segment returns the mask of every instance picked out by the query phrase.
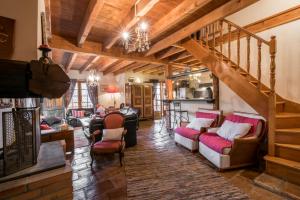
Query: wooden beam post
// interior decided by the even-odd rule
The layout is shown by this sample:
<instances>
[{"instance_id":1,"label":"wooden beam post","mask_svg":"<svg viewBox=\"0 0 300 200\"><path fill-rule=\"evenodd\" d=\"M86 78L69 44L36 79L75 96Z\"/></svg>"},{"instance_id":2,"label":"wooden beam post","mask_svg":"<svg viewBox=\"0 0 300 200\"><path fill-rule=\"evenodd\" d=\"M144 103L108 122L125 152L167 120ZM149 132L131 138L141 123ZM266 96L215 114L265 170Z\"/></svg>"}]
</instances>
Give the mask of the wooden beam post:
<instances>
[{"instance_id":1,"label":"wooden beam post","mask_svg":"<svg viewBox=\"0 0 300 200\"><path fill-rule=\"evenodd\" d=\"M72 66L76 59L77 55L77 53L71 53L65 66L65 69L67 73L69 72Z\"/></svg>"},{"instance_id":2,"label":"wooden beam post","mask_svg":"<svg viewBox=\"0 0 300 200\"><path fill-rule=\"evenodd\" d=\"M167 98L168 100L172 100L173 98L173 84L171 79L172 73L172 66L170 65L166 65L165 70L165 79L167 94Z\"/></svg>"}]
</instances>

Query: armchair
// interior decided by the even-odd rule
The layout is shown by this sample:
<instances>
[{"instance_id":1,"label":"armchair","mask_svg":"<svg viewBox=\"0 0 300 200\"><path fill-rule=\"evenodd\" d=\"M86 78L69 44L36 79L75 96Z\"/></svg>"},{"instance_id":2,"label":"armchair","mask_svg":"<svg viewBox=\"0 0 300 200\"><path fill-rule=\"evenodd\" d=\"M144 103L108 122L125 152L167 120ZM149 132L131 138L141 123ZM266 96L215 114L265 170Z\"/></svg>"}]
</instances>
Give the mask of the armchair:
<instances>
[{"instance_id":1,"label":"armchair","mask_svg":"<svg viewBox=\"0 0 300 200\"><path fill-rule=\"evenodd\" d=\"M208 129L206 133L201 134L199 138L199 152L218 168L220 170L241 167L254 164L257 162L258 156L258 151L260 143L263 137L266 130L266 122L264 118L258 115L254 114L242 113L238 112L234 112L233 114L227 116L225 119L233 122L240 123L247 123L251 124L251 128L247 135L243 137L239 138L234 138L233 141L227 140L221 137L217 133L217 129Z\"/></svg>"},{"instance_id":2,"label":"armchair","mask_svg":"<svg viewBox=\"0 0 300 200\"><path fill-rule=\"evenodd\" d=\"M113 131L118 135L119 134L115 132L118 132L120 128L124 128L124 124L125 120L123 115L119 112L111 112L104 117L103 122L104 129L102 130L97 130L91 135L92 141L90 152L91 158L92 158L91 165L92 166L94 159L95 155L102 154L111 154L118 153L119 155L120 164L122 167L122 158L124 155L124 150L125 146L124 135L126 134L126 130L122 129L121 136L114 137L113 139L109 139L105 140L103 139L103 135L104 131L108 130Z\"/></svg>"},{"instance_id":3,"label":"armchair","mask_svg":"<svg viewBox=\"0 0 300 200\"><path fill-rule=\"evenodd\" d=\"M174 138L176 144L179 144L185 147L193 152L193 151L198 150L199 145L198 143L199 135L206 130L202 127L201 130L195 130L187 127L185 126L189 123L187 122L182 122L180 127L179 127L175 129ZM212 119L214 120L212 124L211 123L211 127L215 127L219 125L220 120L222 111L216 110L200 109L196 114L196 118L201 118Z\"/></svg>"}]
</instances>

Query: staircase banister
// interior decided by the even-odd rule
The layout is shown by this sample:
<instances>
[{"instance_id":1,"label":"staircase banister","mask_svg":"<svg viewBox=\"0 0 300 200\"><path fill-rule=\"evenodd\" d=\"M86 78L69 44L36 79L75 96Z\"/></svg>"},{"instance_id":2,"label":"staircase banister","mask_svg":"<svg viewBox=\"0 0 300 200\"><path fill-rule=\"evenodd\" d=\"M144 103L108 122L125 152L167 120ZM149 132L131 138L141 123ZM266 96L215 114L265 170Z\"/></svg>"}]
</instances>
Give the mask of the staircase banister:
<instances>
[{"instance_id":1,"label":"staircase banister","mask_svg":"<svg viewBox=\"0 0 300 200\"><path fill-rule=\"evenodd\" d=\"M257 36L257 35L254 34L250 32L242 27L241 27L234 23L225 19L222 19L223 21L240 30L243 32L244 32L254 38L261 41L262 42L269 46L270 44L270 42L265 40L265 39L262 38Z\"/></svg>"}]
</instances>

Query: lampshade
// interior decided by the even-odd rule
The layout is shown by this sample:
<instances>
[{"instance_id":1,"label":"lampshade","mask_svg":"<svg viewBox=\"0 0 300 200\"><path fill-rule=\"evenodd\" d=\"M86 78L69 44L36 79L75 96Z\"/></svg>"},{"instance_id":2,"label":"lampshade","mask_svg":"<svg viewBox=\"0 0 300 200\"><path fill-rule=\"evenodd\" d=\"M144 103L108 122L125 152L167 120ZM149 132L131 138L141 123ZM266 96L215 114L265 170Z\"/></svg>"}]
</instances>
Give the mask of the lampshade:
<instances>
[{"instance_id":1,"label":"lampshade","mask_svg":"<svg viewBox=\"0 0 300 200\"><path fill-rule=\"evenodd\" d=\"M106 90L107 93L118 93L119 91L119 89L115 86L108 86Z\"/></svg>"}]
</instances>

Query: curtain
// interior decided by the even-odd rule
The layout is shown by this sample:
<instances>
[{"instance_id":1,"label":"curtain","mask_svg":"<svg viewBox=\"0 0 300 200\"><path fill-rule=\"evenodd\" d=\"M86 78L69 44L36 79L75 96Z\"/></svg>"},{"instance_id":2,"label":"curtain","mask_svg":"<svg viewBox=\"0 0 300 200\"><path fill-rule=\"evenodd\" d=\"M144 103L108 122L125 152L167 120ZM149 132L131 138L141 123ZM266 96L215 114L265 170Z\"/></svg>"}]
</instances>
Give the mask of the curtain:
<instances>
[{"instance_id":1,"label":"curtain","mask_svg":"<svg viewBox=\"0 0 300 200\"><path fill-rule=\"evenodd\" d=\"M76 79L71 79L70 82L70 86L66 93L65 92L64 99L64 106L66 109L71 101L74 91L75 86L77 81Z\"/></svg>"},{"instance_id":2,"label":"curtain","mask_svg":"<svg viewBox=\"0 0 300 200\"><path fill-rule=\"evenodd\" d=\"M96 105L98 104L98 87L96 86L89 86L87 83L87 88L89 97L93 105L94 111L95 113L96 109Z\"/></svg>"}]
</instances>

